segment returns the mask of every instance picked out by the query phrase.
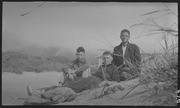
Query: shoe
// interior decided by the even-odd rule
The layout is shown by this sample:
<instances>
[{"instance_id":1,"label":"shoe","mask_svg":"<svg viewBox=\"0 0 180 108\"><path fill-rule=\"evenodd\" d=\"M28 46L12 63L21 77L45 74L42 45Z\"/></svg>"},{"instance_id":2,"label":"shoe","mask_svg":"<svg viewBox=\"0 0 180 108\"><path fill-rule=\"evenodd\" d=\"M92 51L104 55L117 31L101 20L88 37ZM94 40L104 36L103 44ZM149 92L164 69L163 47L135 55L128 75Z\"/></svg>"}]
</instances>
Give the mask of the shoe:
<instances>
[{"instance_id":1,"label":"shoe","mask_svg":"<svg viewBox=\"0 0 180 108\"><path fill-rule=\"evenodd\" d=\"M61 82L59 82L59 86L63 86L63 83Z\"/></svg>"},{"instance_id":2,"label":"shoe","mask_svg":"<svg viewBox=\"0 0 180 108\"><path fill-rule=\"evenodd\" d=\"M40 88L41 89L34 89L29 83L27 87L27 92L29 96L37 97L41 98L43 93L45 92L45 90Z\"/></svg>"},{"instance_id":3,"label":"shoe","mask_svg":"<svg viewBox=\"0 0 180 108\"><path fill-rule=\"evenodd\" d=\"M27 88L27 92L29 96L33 96L33 93L32 88L30 84L28 84Z\"/></svg>"}]
</instances>

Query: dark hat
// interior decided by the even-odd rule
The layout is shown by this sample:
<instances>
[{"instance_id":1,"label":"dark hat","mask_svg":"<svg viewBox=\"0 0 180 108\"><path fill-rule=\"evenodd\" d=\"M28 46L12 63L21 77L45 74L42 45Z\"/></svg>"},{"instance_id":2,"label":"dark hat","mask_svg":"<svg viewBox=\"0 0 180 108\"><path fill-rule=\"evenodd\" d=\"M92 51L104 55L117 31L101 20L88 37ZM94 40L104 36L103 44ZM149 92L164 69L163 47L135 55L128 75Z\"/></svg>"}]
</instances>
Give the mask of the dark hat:
<instances>
[{"instance_id":1,"label":"dark hat","mask_svg":"<svg viewBox=\"0 0 180 108\"><path fill-rule=\"evenodd\" d=\"M77 50L77 52L84 52L85 54L85 49L82 47L78 47Z\"/></svg>"},{"instance_id":2,"label":"dark hat","mask_svg":"<svg viewBox=\"0 0 180 108\"><path fill-rule=\"evenodd\" d=\"M112 56L112 53L110 51L106 51L102 54L104 55L108 55Z\"/></svg>"}]
</instances>

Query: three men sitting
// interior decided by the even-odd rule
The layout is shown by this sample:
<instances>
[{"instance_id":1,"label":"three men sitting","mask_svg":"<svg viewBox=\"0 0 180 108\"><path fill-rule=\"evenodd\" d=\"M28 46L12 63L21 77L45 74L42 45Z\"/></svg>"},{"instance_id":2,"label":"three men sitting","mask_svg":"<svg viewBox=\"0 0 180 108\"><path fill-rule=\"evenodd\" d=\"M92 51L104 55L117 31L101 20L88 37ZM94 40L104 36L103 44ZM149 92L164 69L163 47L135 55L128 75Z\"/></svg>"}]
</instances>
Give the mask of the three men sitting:
<instances>
[{"instance_id":1,"label":"three men sitting","mask_svg":"<svg viewBox=\"0 0 180 108\"><path fill-rule=\"evenodd\" d=\"M50 88L50 89L44 92L45 91L38 92L38 96L40 94L41 97L44 97L49 99L50 100L54 99L55 94L61 92L63 92L63 90L67 90L70 92L64 92L66 95L66 97L71 96L70 100L71 99L76 97L75 93L77 93L90 89L97 87L101 82L106 81L107 83L112 81L119 82L126 80L127 80L138 77L138 76L140 72L140 66L141 58L139 49L137 45L129 43L130 36L130 32L126 29L125 29L121 31L121 33L120 37L122 41L122 43L114 48L114 52L112 53L108 51L105 51L102 56L103 63L102 64L94 74L90 73L90 65L85 58L85 50L82 46L77 49L76 57L78 57L70 64L66 67L62 68L63 74L63 78L62 85L54 88ZM28 94L34 94L32 92ZM65 97L64 100L66 100Z\"/></svg>"},{"instance_id":2,"label":"three men sitting","mask_svg":"<svg viewBox=\"0 0 180 108\"><path fill-rule=\"evenodd\" d=\"M114 73L118 72L116 68L117 68L116 66L111 63L113 58L112 57L111 53L107 51L103 53L103 63L95 73L88 77L79 77L78 79L76 75L72 76L75 78L72 80L68 80L66 81L68 82L61 86L50 87L45 90L45 89L40 90L36 89L34 91L30 85L28 86L29 92L28 94L31 96L33 96L41 99L40 101L44 100L43 99L47 101L45 102L54 102L54 101L58 102L62 102L67 100L71 100L75 98L76 97L76 93L82 92L82 91L91 89L95 88L103 81L113 81L117 80L113 78L115 78L115 74Z\"/></svg>"}]
</instances>

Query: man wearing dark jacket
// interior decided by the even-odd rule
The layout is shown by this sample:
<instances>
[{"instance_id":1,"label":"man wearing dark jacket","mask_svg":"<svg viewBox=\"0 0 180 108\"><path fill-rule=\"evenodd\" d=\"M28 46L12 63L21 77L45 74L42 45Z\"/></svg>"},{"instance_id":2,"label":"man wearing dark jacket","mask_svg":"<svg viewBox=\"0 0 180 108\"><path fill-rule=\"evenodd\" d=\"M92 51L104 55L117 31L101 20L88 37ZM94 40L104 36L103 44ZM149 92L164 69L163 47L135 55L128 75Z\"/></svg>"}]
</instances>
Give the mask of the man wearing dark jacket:
<instances>
[{"instance_id":1,"label":"man wearing dark jacket","mask_svg":"<svg viewBox=\"0 0 180 108\"><path fill-rule=\"evenodd\" d=\"M137 75L140 71L141 57L139 47L137 45L130 43L129 44L130 34L129 30L125 29L121 31L120 38L122 42L121 41L120 45L116 46L114 49L113 61L112 62L118 67L120 72L124 78L120 78L123 80L127 79L134 76L138 76Z\"/></svg>"},{"instance_id":2,"label":"man wearing dark jacket","mask_svg":"<svg viewBox=\"0 0 180 108\"><path fill-rule=\"evenodd\" d=\"M92 73L92 76L85 78L81 78L77 80L69 82L67 86L76 92L82 92L82 91L97 87L102 81L114 81L119 82L119 79L117 79L117 74L118 76L117 71L118 73L117 68L113 63L112 65L112 54L108 51L107 51L103 53L103 58L102 56L103 61L102 65L99 68L93 75Z\"/></svg>"}]
</instances>

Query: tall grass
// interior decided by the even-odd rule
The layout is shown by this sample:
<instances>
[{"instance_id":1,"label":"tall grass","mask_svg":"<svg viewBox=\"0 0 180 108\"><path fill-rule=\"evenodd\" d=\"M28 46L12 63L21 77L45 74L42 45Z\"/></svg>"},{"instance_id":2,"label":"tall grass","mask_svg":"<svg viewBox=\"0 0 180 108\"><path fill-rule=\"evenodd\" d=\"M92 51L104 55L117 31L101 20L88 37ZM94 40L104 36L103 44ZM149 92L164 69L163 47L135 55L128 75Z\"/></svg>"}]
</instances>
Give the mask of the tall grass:
<instances>
[{"instance_id":1,"label":"tall grass","mask_svg":"<svg viewBox=\"0 0 180 108\"><path fill-rule=\"evenodd\" d=\"M169 40L171 36L172 37L176 39L174 40L178 40L178 31L172 28L173 25L177 25L178 24L173 24L169 27L164 27L160 25L156 22L155 15L153 14L157 13L161 13L164 12L166 13L162 16L160 17L167 17L164 15L173 15L176 17L178 16L170 9L168 7L165 3L164 5L166 9L153 11L140 15L141 16L150 16L151 22L143 22L136 24L132 25L131 27L143 26L147 27L148 26L152 27L150 33L145 36L149 35L148 36L160 33L162 34L162 42L164 42L164 46L159 40L159 43L161 46L163 50L163 53L155 52L150 55L147 56L149 56L148 59L144 60L142 63L142 68L143 66L142 73L142 77L145 82L156 82L159 86L156 87L156 95L155 97L151 97L151 99L155 100L154 103L154 105L176 105L176 95L178 79L177 77L178 73L178 54L177 50L178 46L178 42L177 41L175 42L172 40L171 44L168 43L168 38ZM164 82L164 84L162 85L160 85L160 82ZM166 96L166 98L165 99L162 97ZM156 101L158 97L159 101ZM155 18L154 18L151 16L154 16Z\"/></svg>"}]
</instances>

